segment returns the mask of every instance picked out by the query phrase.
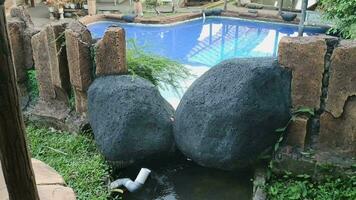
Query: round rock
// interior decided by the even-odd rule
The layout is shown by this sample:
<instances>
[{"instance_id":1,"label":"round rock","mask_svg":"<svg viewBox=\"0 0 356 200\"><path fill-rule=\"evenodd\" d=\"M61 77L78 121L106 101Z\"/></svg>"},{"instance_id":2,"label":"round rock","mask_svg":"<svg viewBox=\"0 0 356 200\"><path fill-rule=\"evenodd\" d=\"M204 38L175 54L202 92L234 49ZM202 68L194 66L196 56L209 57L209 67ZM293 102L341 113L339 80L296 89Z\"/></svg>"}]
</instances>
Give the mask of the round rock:
<instances>
[{"instance_id":1,"label":"round rock","mask_svg":"<svg viewBox=\"0 0 356 200\"><path fill-rule=\"evenodd\" d=\"M290 108L291 104L290 89L291 73L280 67L273 58L252 58L250 59L233 59L221 63L211 69L194 82L184 95L176 111L174 130L175 141L179 149L188 157L202 166L217 168L225 170L232 170L245 168L258 161L261 153L271 148L279 137L275 130L285 126L290 118Z\"/></svg>"},{"instance_id":2,"label":"round rock","mask_svg":"<svg viewBox=\"0 0 356 200\"><path fill-rule=\"evenodd\" d=\"M88 91L88 105L89 119L98 147L106 159L112 162L118 166L123 167L138 161L152 159L162 155L166 155L174 150L174 142L172 120L174 110L162 97L156 87L148 81L137 76L124 75L120 76L106 76L97 78L90 87Z\"/></svg>"}]
</instances>

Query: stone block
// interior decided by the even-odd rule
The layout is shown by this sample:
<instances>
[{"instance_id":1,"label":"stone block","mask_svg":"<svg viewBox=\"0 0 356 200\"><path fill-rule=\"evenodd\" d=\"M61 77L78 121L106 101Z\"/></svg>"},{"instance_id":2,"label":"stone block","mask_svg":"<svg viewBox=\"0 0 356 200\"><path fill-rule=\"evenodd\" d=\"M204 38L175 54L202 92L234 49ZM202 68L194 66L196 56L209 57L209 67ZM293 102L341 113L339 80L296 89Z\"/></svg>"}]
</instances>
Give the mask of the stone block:
<instances>
[{"instance_id":1,"label":"stone block","mask_svg":"<svg viewBox=\"0 0 356 200\"><path fill-rule=\"evenodd\" d=\"M23 6L17 6L19 7L15 7L11 9L10 13L11 17L16 17L20 18L24 23L25 21L26 27L33 27L34 25L32 21L31 17L27 9Z\"/></svg>"},{"instance_id":2,"label":"stone block","mask_svg":"<svg viewBox=\"0 0 356 200\"><path fill-rule=\"evenodd\" d=\"M343 150L344 152L348 152L356 156L356 98L355 96L353 97L349 97L345 105L343 114L339 118L335 118L332 114L328 112L324 112L321 116L320 120L320 124L319 145L321 149L331 150L334 149Z\"/></svg>"},{"instance_id":3,"label":"stone block","mask_svg":"<svg viewBox=\"0 0 356 200\"><path fill-rule=\"evenodd\" d=\"M286 140L286 144L295 147L304 148L305 141L307 132L307 129L308 119L303 117L297 117L295 120L290 123L287 134Z\"/></svg>"},{"instance_id":4,"label":"stone block","mask_svg":"<svg viewBox=\"0 0 356 200\"><path fill-rule=\"evenodd\" d=\"M50 60L48 52L47 35L45 31L42 31L32 37L31 41L33 50L33 54L34 62L36 63L35 67L36 71L36 77L38 82L40 97L42 100L50 102L51 101L56 97L54 87L52 83L51 74L50 64Z\"/></svg>"},{"instance_id":5,"label":"stone block","mask_svg":"<svg viewBox=\"0 0 356 200\"><path fill-rule=\"evenodd\" d=\"M75 100L75 107L77 112L80 113L86 113L88 108L87 107L87 92L85 92L78 90L74 90Z\"/></svg>"},{"instance_id":6,"label":"stone block","mask_svg":"<svg viewBox=\"0 0 356 200\"><path fill-rule=\"evenodd\" d=\"M32 158L31 160L33 169L34 171L36 182L37 185L52 185L50 184L57 185L65 185L64 179L63 179L61 175L60 175L52 168L46 164L39 160Z\"/></svg>"},{"instance_id":7,"label":"stone block","mask_svg":"<svg viewBox=\"0 0 356 200\"><path fill-rule=\"evenodd\" d=\"M65 38L64 33L65 29L64 24L56 23L58 24L54 24L48 25L45 29L47 36L48 50L50 61L51 75L52 83L56 89L56 96L58 100L68 101L68 95L70 91L70 86L68 66L66 51L65 44Z\"/></svg>"},{"instance_id":8,"label":"stone block","mask_svg":"<svg viewBox=\"0 0 356 200\"><path fill-rule=\"evenodd\" d=\"M36 188L38 188L38 192L41 200L76 200L76 197L74 192L71 188L59 185L40 185Z\"/></svg>"},{"instance_id":9,"label":"stone block","mask_svg":"<svg viewBox=\"0 0 356 200\"><path fill-rule=\"evenodd\" d=\"M11 47L12 47L12 52L14 60L14 63L16 71L17 81L18 83L22 83L26 81L26 70L24 64L25 66L25 55L23 39L23 33L25 29L25 23L19 19L17 18L9 18L8 20L8 24Z\"/></svg>"},{"instance_id":10,"label":"stone block","mask_svg":"<svg viewBox=\"0 0 356 200\"><path fill-rule=\"evenodd\" d=\"M342 40L339 44L334 50L331 59L330 72L329 76L330 76L329 82L328 93L326 101L326 110L336 118L340 117L343 113L346 100L351 96L356 95L356 41L346 40Z\"/></svg>"},{"instance_id":11,"label":"stone block","mask_svg":"<svg viewBox=\"0 0 356 200\"><path fill-rule=\"evenodd\" d=\"M292 91L292 102L293 108L297 109L301 107L306 107L319 109L320 105L320 97L322 94L322 83L324 68L324 60L327 50L327 45L325 39L321 37L313 36L311 37L283 37L280 42L278 56L279 63L284 67L290 69L292 72L292 81L291 85Z\"/></svg>"},{"instance_id":12,"label":"stone block","mask_svg":"<svg viewBox=\"0 0 356 200\"><path fill-rule=\"evenodd\" d=\"M125 32L123 28L117 27L110 27L105 31L105 35L102 39L98 41L96 48L95 61L96 59L96 75L122 74L127 73L126 60L126 49Z\"/></svg>"},{"instance_id":13,"label":"stone block","mask_svg":"<svg viewBox=\"0 0 356 200\"><path fill-rule=\"evenodd\" d=\"M90 52L90 48L91 40L89 41L82 40L82 36L78 33L70 29L65 30L66 45L67 55L69 70L70 77L70 81L75 89L82 91L86 91L91 83L92 81L92 71L91 73L92 65L91 56Z\"/></svg>"},{"instance_id":14,"label":"stone block","mask_svg":"<svg viewBox=\"0 0 356 200\"><path fill-rule=\"evenodd\" d=\"M24 44L25 58L25 65L27 69L31 69L34 67L33 52L32 46L31 43L31 39L35 34L39 33L39 30L37 29L32 28L28 27L30 28L26 28L23 34L24 35L23 40Z\"/></svg>"}]
</instances>

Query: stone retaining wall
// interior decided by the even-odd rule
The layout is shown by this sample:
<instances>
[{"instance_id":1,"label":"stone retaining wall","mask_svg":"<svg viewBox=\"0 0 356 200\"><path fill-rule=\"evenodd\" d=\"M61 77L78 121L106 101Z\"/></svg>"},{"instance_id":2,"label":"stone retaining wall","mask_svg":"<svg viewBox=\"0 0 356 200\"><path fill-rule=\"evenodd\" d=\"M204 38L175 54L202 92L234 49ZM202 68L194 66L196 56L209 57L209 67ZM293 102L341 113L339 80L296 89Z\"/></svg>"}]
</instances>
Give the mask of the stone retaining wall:
<instances>
[{"instance_id":1,"label":"stone retaining wall","mask_svg":"<svg viewBox=\"0 0 356 200\"><path fill-rule=\"evenodd\" d=\"M30 17L25 9L21 8L16 8L11 11L12 16L9 20L10 38L14 57L18 83L23 101L23 109L26 110L25 115L27 119L52 126L59 129L77 132L81 130L87 123L86 115L87 109L87 91L95 76L114 74L123 74L127 73L126 60L126 50L125 33L123 29L116 27L112 27L106 32L104 37L95 44L87 27L78 21L75 21L69 24L63 23L52 23L47 25L40 30L35 30ZM27 70L35 67L39 93L38 101L29 103L27 83ZM74 108L71 107L74 101Z\"/></svg>"},{"instance_id":2,"label":"stone retaining wall","mask_svg":"<svg viewBox=\"0 0 356 200\"><path fill-rule=\"evenodd\" d=\"M338 38L326 36L314 36L310 37L285 37L280 41L278 58L281 65L292 71L292 102L294 111L302 108L314 111L315 115L305 114L299 114L294 121L290 124L286 138L286 145L282 153L284 156L298 160L306 159L312 162L312 167L327 164L333 164L347 168L351 166L352 160L356 155L356 41L342 40L340 42ZM291 171L298 171L295 166L290 168ZM280 159L282 163L287 160ZM280 165L283 168L288 165ZM304 155L308 154L307 159Z\"/></svg>"}]
</instances>

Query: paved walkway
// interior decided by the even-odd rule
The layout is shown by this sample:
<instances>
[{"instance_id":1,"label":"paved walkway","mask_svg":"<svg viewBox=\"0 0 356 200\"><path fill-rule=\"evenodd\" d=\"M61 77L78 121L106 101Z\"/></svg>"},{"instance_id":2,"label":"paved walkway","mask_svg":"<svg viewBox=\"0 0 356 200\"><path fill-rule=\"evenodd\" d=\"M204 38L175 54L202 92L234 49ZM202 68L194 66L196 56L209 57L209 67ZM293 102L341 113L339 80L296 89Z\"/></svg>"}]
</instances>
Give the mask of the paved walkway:
<instances>
[{"instance_id":1,"label":"paved walkway","mask_svg":"<svg viewBox=\"0 0 356 200\"><path fill-rule=\"evenodd\" d=\"M63 179L55 170L44 163L36 159L32 159L32 163L35 175L36 182L39 195L41 200L74 200L76 199L74 191L70 188L65 186L65 183ZM9 200L9 199L5 182L1 168L0 164L0 199L3 200Z\"/></svg>"}]
</instances>

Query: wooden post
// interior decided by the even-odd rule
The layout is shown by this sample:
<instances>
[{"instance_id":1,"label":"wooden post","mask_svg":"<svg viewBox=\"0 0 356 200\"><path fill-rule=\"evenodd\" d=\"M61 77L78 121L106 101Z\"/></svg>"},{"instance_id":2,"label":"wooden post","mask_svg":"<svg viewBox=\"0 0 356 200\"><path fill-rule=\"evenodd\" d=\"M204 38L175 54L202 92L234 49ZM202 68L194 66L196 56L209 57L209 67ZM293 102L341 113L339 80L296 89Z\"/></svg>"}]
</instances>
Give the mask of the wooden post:
<instances>
[{"instance_id":1,"label":"wooden post","mask_svg":"<svg viewBox=\"0 0 356 200\"><path fill-rule=\"evenodd\" d=\"M279 5L278 14L281 15L283 8L283 6L284 0L279 0Z\"/></svg>"},{"instance_id":2,"label":"wooden post","mask_svg":"<svg viewBox=\"0 0 356 200\"><path fill-rule=\"evenodd\" d=\"M8 35L5 15L4 0L0 0L0 155L3 172L10 200L39 200L38 192L36 186L34 175L30 158L27 148L25 137L25 129L19 104L18 91L15 78L15 74L13 60Z\"/></svg>"},{"instance_id":3,"label":"wooden post","mask_svg":"<svg viewBox=\"0 0 356 200\"><path fill-rule=\"evenodd\" d=\"M306 13L308 2L308 0L302 0L301 15L301 17L298 30L298 36L303 36L304 29L304 25L306 17Z\"/></svg>"}]
</instances>

